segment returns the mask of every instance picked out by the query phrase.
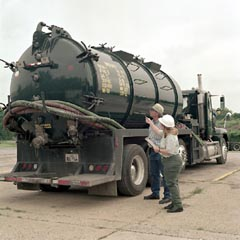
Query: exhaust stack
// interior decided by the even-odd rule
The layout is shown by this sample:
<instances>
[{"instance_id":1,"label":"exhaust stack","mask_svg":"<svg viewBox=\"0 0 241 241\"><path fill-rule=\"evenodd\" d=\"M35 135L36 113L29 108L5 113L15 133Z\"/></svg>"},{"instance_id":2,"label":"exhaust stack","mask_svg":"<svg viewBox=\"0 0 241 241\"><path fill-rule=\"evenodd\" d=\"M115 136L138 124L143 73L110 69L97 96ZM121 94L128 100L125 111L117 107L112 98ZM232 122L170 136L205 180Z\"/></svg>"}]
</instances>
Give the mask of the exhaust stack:
<instances>
[{"instance_id":1,"label":"exhaust stack","mask_svg":"<svg viewBox=\"0 0 241 241\"><path fill-rule=\"evenodd\" d=\"M198 88L200 92L203 92L202 79L202 74L197 74L198 80Z\"/></svg>"}]
</instances>

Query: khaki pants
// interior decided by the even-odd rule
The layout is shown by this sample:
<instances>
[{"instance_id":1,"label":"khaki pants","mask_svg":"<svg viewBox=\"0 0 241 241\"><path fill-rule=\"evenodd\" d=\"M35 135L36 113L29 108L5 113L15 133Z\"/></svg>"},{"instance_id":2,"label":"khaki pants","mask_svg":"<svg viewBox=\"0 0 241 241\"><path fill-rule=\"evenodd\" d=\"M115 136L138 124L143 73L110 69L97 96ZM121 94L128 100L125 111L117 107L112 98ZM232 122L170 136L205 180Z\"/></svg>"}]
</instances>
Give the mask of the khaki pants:
<instances>
[{"instance_id":1,"label":"khaki pants","mask_svg":"<svg viewBox=\"0 0 241 241\"><path fill-rule=\"evenodd\" d=\"M164 157L163 156L162 161L164 168L164 174L166 181L166 183L170 191L172 202L173 206L177 208L181 208L182 206L182 202L180 197L180 193L178 183L178 177L180 173L182 165L181 158L179 155L174 155L166 158Z\"/></svg>"}]
</instances>

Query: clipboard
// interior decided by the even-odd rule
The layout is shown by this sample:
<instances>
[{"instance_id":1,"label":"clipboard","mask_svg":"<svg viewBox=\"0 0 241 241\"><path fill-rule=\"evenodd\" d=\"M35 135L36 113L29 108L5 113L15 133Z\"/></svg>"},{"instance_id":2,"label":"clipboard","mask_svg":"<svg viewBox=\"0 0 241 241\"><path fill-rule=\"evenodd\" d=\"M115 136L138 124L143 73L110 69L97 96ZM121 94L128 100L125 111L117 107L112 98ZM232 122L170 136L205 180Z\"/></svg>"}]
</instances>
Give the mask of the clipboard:
<instances>
[{"instance_id":1,"label":"clipboard","mask_svg":"<svg viewBox=\"0 0 241 241\"><path fill-rule=\"evenodd\" d=\"M158 145L154 144L152 140L147 137L145 139L151 148L155 147L156 146Z\"/></svg>"}]
</instances>

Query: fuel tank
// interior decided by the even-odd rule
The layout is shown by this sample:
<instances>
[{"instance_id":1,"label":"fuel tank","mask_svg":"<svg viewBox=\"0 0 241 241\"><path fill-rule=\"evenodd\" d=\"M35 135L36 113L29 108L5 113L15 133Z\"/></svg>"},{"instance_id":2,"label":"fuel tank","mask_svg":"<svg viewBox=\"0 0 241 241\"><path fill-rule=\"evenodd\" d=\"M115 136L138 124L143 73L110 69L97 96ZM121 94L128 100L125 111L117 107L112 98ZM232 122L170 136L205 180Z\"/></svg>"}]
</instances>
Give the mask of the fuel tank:
<instances>
[{"instance_id":1,"label":"fuel tank","mask_svg":"<svg viewBox=\"0 0 241 241\"><path fill-rule=\"evenodd\" d=\"M146 63L142 59L136 58L131 54L123 51L115 51L102 45L99 47L86 47L84 43L75 41L65 30L56 26L48 26L41 22L34 33L32 45L24 52L16 64L16 70L12 76L10 93L11 97L11 101L22 100L34 101L43 99L48 100L59 100L69 102L75 104L91 111L99 115L111 118L115 120L127 128L141 128L146 127L145 120L145 115L148 115L150 107L156 103L159 103L163 105L166 114L170 114L174 116L182 112L182 93L180 88L176 81L160 69L160 65L153 62ZM48 28L47 32L43 32L43 28Z\"/></svg>"}]
</instances>

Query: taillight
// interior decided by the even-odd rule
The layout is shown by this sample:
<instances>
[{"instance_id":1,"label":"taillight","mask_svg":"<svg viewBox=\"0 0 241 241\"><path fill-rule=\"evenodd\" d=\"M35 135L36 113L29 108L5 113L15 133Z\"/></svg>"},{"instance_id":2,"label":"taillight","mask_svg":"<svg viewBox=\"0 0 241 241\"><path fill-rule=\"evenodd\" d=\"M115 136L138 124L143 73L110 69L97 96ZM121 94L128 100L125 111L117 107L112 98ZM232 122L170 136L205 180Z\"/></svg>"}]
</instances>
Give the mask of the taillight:
<instances>
[{"instance_id":1,"label":"taillight","mask_svg":"<svg viewBox=\"0 0 241 241\"><path fill-rule=\"evenodd\" d=\"M102 168L103 171L106 172L108 171L109 167L108 165L104 165Z\"/></svg>"},{"instance_id":2,"label":"taillight","mask_svg":"<svg viewBox=\"0 0 241 241\"><path fill-rule=\"evenodd\" d=\"M27 164L25 163L22 164L22 168L24 171L27 167Z\"/></svg>"},{"instance_id":3,"label":"taillight","mask_svg":"<svg viewBox=\"0 0 241 241\"><path fill-rule=\"evenodd\" d=\"M100 165L96 165L95 167L95 171L98 172L102 170L102 166Z\"/></svg>"},{"instance_id":4,"label":"taillight","mask_svg":"<svg viewBox=\"0 0 241 241\"><path fill-rule=\"evenodd\" d=\"M96 165L90 164L88 167L89 172L96 172L94 173L99 172L106 173L108 171L109 167L110 166L105 164L103 165L98 165L100 164Z\"/></svg>"},{"instance_id":5,"label":"taillight","mask_svg":"<svg viewBox=\"0 0 241 241\"><path fill-rule=\"evenodd\" d=\"M36 171L38 168L38 164L36 163L29 163L23 162L25 163L20 163L19 166L19 171Z\"/></svg>"},{"instance_id":6,"label":"taillight","mask_svg":"<svg viewBox=\"0 0 241 241\"><path fill-rule=\"evenodd\" d=\"M29 163L28 166L27 170L28 168L28 170L32 170L33 165L31 164L33 163Z\"/></svg>"}]
</instances>

